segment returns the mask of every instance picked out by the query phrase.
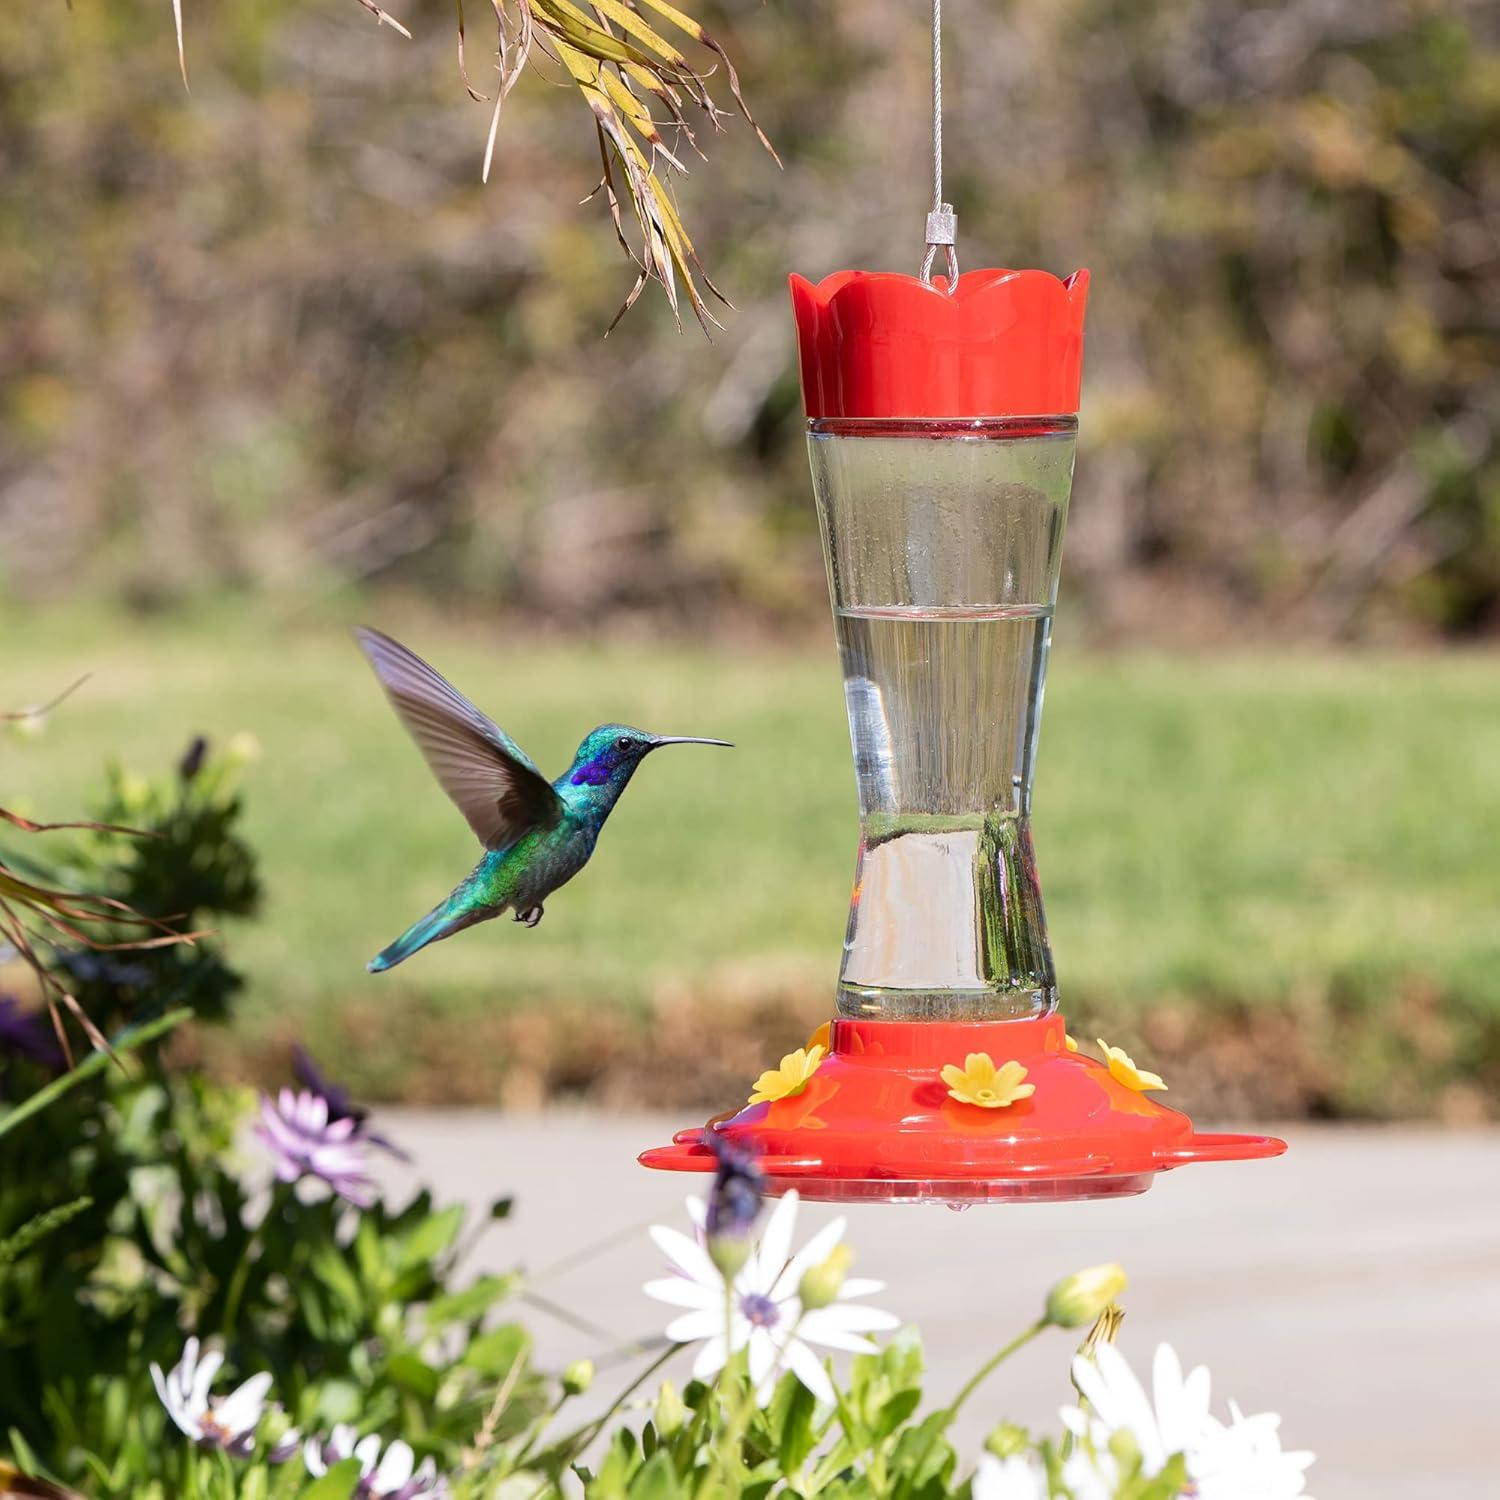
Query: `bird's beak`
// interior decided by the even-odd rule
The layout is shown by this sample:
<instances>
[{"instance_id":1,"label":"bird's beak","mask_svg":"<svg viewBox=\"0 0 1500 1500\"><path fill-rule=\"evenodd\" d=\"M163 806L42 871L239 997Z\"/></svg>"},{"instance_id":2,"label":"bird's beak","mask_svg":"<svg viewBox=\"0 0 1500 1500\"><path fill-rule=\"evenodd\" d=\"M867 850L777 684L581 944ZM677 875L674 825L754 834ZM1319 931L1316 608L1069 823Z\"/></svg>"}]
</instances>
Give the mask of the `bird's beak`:
<instances>
[{"instance_id":1,"label":"bird's beak","mask_svg":"<svg viewBox=\"0 0 1500 1500\"><path fill-rule=\"evenodd\" d=\"M734 748L733 743L717 739L693 737L675 737L659 736L653 738L652 749L659 748L666 745L681 744L698 744Z\"/></svg>"}]
</instances>

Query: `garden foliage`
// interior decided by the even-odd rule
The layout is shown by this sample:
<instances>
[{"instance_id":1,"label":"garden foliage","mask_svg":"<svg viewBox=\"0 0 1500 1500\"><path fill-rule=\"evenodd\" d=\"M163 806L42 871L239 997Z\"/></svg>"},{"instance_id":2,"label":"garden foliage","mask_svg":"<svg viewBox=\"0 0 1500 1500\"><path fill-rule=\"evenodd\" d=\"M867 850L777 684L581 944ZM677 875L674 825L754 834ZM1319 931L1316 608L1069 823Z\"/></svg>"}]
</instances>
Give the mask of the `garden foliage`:
<instances>
[{"instance_id":1,"label":"garden foliage","mask_svg":"<svg viewBox=\"0 0 1500 1500\"><path fill-rule=\"evenodd\" d=\"M257 1147L247 1141L248 1098L173 1062L172 1039L195 1005L222 1020L239 978L217 938L152 951L150 955L54 953L114 1042L70 1072L25 1004L5 1003L6 1102L0 1114L0 1483L17 1493L201 1500L532 1499L576 1493L602 1500L826 1495L829 1499L1172 1500L1191 1482L1210 1500L1227 1464L1265 1479L1232 1492L1256 1500L1299 1496L1307 1455L1282 1455L1270 1417L1220 1423L1207 1416L1207 1372L1156 1378L1158 1413L1139 1420L1141 1389L1112 1348L1124 1274L1105 1266L1060 1281L1030 1328L993 1356L950 1404L923 1412L921 1345L911 1329L878 1346L867 1335L898 1323L863 1300L881 1284L852 1278L840 1220L791 1253L796 1194L786 1196L758 1231L763 1185L754 1160L725 1153L695 1234L652 1230L674 1273L644 1289L680 1313L657 1344L615 1352L637 1368L600 1414L574 1420L571 1407L597 1380L587 1359L552 1377L533 1368L521 1308L527 1276L469 1273L463 1258L477 1226L420 1191L398 1208L375 1189L368 1155L398 1150L304 1057L297 1089L261 1099ZM104 813L133 818L140 835L86 834L49 876L116 892L140 911L209 921L253 911L258 889L253 855L240 837L234 761L196 744L172 775L154 785L115 771ZM1000 1425L975 1468L949 1438L956 1413L1006 1355L1036 1337L1093 1323L1073 1378L1089 1399L1058 1443ZM693 1379L680 1391L657 1373L683 1343L700 1345ZM845 1378L812 1345L857 1352Z\"/></svg>"},{"instance_id":2,"label":"garden foliage","mask_svg":"<svg viewBox=\"0 0 1500 1500\"><path fill-rule=\"evenodd\" d=\"M144 1495L150 1480L177 1494L192 1463L153 1392L148 1366L176 1364L188 1329L225 1340L237 1364L271 1371L288 1406L323 1424L398 1420L416 1442L458 1444L476 1431L497 1380L517 1370L508 1423L536 1408L539 1387L525 1367L527 1335L513 1323L480 1327L512 1289L506 1278L455 1279L464 1216L418 1195L398 1211L380 1202L357 1216L333 1196L307 1203L286 1185L267 1190L243 1147L246 1095L214 1086L169 1061L171 1032L190 1006L221 1019L240 982L220 943L207 940L139 954L60 949L55 959L98 1024L119 1039L120 1066L96 1053L80 1080L38 1113L0 1116L0 1421L14 1448L100 1495ZM103 814L133 821L153 838L89 835L59 861L58 877L117 892L141 910L211 920L252 911L258 890L253 857L239 836L232 761L204 755L200 746L175 774L155 784L114 771ZM29 1057L11 1052L6 1085L13 1105L57 1071L61 1058L38 1046Z\"/></svg>"}]
</instances>

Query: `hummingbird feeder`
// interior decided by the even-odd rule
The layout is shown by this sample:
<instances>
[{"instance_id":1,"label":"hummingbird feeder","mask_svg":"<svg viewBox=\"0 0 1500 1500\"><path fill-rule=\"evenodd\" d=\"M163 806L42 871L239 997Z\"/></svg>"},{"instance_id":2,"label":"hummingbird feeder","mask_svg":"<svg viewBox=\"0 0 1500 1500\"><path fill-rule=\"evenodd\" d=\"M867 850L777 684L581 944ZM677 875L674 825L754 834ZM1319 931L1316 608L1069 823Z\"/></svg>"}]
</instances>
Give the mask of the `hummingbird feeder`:
<instances>
[{"instance_id":1,"label":"hummingbird feeder","mask_svg":"<svg viewBox=\"0 0 1500 1500\"><path fill-rule=\"evenodd\" d=\"M840 655L859 795L861 834L834 1020L791 1086L641 1154L649 1168L713 1171L713 1135L755 1154L773 1192L795 1186L805 1198L844 1201L1051 1201L1133 1195L1148 1189L1157 1173L1190 1163L1278 1156L1286 1146L1271 1136L1197 1133L1188 1117L1149 1096L1162 1083L1112 1048L1101 1062L1077 1047L1064 1029L1029 823L1033 773L1074 459L1088 274L998 269L957 272L954 212L942 202L938 6L934 4L934 203L920 275L840 270L817 284L791 277L812 475ZM939 250L948 274L932 275Z\"/></svg>"}]
</instances>

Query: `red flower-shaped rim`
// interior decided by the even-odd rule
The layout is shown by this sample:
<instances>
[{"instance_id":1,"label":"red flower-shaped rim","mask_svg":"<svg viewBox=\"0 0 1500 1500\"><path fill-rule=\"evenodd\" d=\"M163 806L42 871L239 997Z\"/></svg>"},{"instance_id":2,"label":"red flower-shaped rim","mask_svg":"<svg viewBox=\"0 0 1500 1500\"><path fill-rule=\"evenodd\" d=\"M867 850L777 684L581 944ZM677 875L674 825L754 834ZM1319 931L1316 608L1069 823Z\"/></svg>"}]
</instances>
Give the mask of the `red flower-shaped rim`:
<instances>
[{"instance_id":1,"label":"red flower-shaped rim","mask_svg":"<svg viewBox=\"0 0 1500 1500\"><path fill-rule=\"evenodd\" d=\"M1063 280L1040 270L983 269L962 274L951 297L941 276L930 286L910 275L850 270L836 272L815 285L799 275L790 276L807 416L811 419L976 418L1073 414L1078 410L1088 272L1083 269Z\"/></svg>"},{"instance_id":2,"label":"red flower-shaped rim","mask_svg":"<svg viewBox=\"0 0 1500 1500\"><path fill-rule=\"evenodd\" d=\"M710 1132L756 1154L773 1192L796 1186L805 1197L835 1201L940 1199L946 1201L1060 1200L1123 1195L1143 1191L1157 1173L1191 1163L1245 1160L1280 1155L1286 1143L1268 1136L1196 1132L1187 1115L1116 1080L1103 1063L1067 1049L1062 1016L975 1023L837 1020L832 1027L832 1051L801 1095L746 1107L640 1155L644 1166L675 1171L714 1171ZM941 1067L980 1051L1022 1063L1035 1092L1003 1109L982 1109L950 1099Z\"/></svg>"}]
</instances>

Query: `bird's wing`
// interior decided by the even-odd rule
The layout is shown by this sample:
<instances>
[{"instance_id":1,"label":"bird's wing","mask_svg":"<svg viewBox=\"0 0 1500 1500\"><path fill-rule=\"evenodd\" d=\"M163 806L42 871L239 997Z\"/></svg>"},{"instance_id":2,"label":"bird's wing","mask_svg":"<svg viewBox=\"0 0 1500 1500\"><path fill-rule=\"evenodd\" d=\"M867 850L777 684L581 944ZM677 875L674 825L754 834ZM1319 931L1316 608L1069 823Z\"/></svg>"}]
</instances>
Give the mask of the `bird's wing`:
<instances>
[{"instance_id":1,"label":"bird's wing","mask_svg":"<svg viewBox=\"0 0 1500 1500\"><path fill-rule=\"evenodd\" d=\"M531 760L510 737L413 652L377 630L362 627L354 633L391 702L440 783L487 849L505 849L531 828L555 826L564 810L560 797Z\"/></svg>"}]
</instances>

